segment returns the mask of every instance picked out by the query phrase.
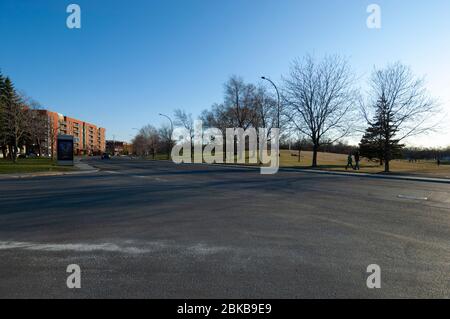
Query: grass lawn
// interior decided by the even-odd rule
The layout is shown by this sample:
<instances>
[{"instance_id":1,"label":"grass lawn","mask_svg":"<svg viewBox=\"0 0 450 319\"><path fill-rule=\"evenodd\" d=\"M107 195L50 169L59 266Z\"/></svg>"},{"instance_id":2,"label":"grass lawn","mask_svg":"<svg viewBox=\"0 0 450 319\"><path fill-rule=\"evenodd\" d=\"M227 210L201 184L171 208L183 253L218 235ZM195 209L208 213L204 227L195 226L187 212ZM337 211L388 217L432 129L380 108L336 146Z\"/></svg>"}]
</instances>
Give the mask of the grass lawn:
<instances>
[{"instance_id":1,"label":"grass lawn","mask_svg":"<svg viewBox=\"0 0 450 319\"><path fill-rule=\"evenodd\" d=\"M410 175L434 177L446 178L450 178L450 163L443 163L438 168L436 161L420 161L413 163L406 160L395 160L390 163L391 174L402 175ZM299 162L298 151L281 150L280 167L287 167L307 169L311 169L312 159L312 152L308 151L302 151L300 160ZM341 154L318 152L318 170L338 171L346 171L345 167L347 164L347 155ZM363 158L360 164L361 169L358 171L349 168L348 172L354 172L378 174L384 173L384 166L380 166L378 162L369 161ZM246 158L248 161L248 154L246 154ZM245 164L248 165L258 165L256 164Z\"/></svg>"},{"instance_id":2,"label":"grass lawn","mask_svg":"<svg viewBox=\"0 0 450 319\"><path fill-rule=\"evenodd\" d=\"M39 158L41 159L18 159L16 164L11 161L3 159L0 159L0 174L28 173L40 172L61 171L70 171L74 169L73 167L63 167L57 166L55 162L50 159Z\"/></svg>"},{"instance_id":3,"label":"grass lawn","mask_svg":"<svg viewBox=\"0 0 450 319\"><path fill-rule=\"evenodd\" d=\"M402 175L410 175L434 177L446 178L450 178L450 163L443 163L438 167L436 161L419 161L415 163L411 163L406 160L395 160L390 162L391 174ZM312 162L312 152L308 151L302 151L300 160L299 162L298 151L281 150L280 167L286 167L310 169ZM347 163L347 155L341 154L318 152L318 170L341 171L346 171L345 167ZM363 158L360 164L361 168L358 172L350 168L347 172L354 172L378 174L384 173L384 166L380 166L378 162L369 161ZM158 154L155 160L168 160L167 154ZM253 165L258 166L258 164L248 164L248 155L246 153L247 165ZM154 159L150 156L145 159Z\"/></svg>"},{"instance_id":4,"label":"grass lawn","mask_svg":"<svg viewBox=\"0 0 450 319\"><path fill-rule=\"evenodd\" d=\"M418 175L436 177L450 178L450 167L449 163L444 163L438 167L436 161L419 161L415 163L411 163L406 160L395 160L390 162L391 173L396 174ZM302 151L300 162L298 156L298 151L281 150L281 155L280 166L285 167L298 167L307 168L311 166L312 160L312 152ZM347 163L347 155L330 153L318 153L318 169L337 171L345 171L345 167ZM358 172L369 173L383 173L384 167L380 166L379 163L369 161L363 158L360 164L361 168ZM354 172L351 168L349 171Z\"/></svg>"}]
</instances>

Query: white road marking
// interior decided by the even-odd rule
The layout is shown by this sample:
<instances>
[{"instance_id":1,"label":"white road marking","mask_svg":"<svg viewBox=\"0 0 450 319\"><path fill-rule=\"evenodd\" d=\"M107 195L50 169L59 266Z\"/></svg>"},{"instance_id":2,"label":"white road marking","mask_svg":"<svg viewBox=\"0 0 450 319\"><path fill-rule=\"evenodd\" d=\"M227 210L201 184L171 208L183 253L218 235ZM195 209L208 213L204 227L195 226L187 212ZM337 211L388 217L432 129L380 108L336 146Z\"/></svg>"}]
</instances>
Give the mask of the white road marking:
<instances>
[{"instance_id":1,"label":"white road marking","mask_svg":"<svg viewBox=\"0 0 450 319\"><path fill-rule=\"evenodd\" d=\"M427 201L428 199L428 197L419 197L411 195L400 195L402 194L398 195L398 198L405 199L416 200Z\"/></svg>"},{"instance_id":2,"label":"white road marking","mask_svg":"<svg viewBox=\"0 0 450 319\"><path fill-rule=\"evenodd\" d=\"M168 180L157 177L150 176L134 175L133 177L137 178L146 179L150 179L161 182L167 182Z\"/></svg>"},{"instance_id":3,"label":"white road marking","mask_svg":"<svg viewBox=\"0 0 450 319\"><path fill-rule=\"evenodd\" d=\"M148 249L143 249L135 247L130 246L126 247L121 247L117 245L112 243L94 244L44 244L40 243L20 242L0 242L0 250L17 249L27 250L56 252L61 251L89 252L98 251L115 252L136 254L145 253L151 251Z\"/></svg>"},{"instance_id":4,"label":"white road marking","mask_svg":"<svg viewBox=\"0 0 450 319\"><path fill-rule=\"evenodd\" d=\"M64 244L48 243L19 242L15 241L0 241L0 251L5 250L26 250L31 251L54 252L68 251L85 253L94 252L108 252L128 254L144 254L164 250L179 250L183 254L198 256L208 255L218 253L229 249L225 247L212 246L202 243L186 245L182 245L165 241L139 242L131 240L124 240L120 244L108 242L106 243L97 243L93 244L87 243L66 243Z\"/></svg>"}]
</instances>

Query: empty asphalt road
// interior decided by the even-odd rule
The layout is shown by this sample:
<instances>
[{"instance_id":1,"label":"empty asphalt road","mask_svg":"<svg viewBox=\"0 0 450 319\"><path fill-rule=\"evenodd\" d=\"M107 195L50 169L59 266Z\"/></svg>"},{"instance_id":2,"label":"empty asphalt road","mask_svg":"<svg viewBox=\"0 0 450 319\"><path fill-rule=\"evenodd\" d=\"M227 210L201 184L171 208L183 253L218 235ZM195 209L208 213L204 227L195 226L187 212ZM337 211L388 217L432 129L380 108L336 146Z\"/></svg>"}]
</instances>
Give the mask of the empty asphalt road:
<instances>
[{"instance_id":1,"label":"empty asphalt road","mask_svg":"<svg viewBox=\"0 0 450 319\"><path fill-rule=\"evenodd\" d=\"M274 176L261 176L258 170L240 168L187 165L178 166L169 162L153 162L124 159L105 161L93 159L88 162L101 170L97 173L84 175L0 180L0 298L42 298L46 297L79 298L89 297L192 298L389 298L417 297L434 298L450 297L450 185L434 183L339 176L294 172L281 172ZM81 268L81 289L67 289L66 283L68 264L78 264ZM381 289L368 290L366 267L377 263L381 268Z\"/></svg>"}]
</instances>

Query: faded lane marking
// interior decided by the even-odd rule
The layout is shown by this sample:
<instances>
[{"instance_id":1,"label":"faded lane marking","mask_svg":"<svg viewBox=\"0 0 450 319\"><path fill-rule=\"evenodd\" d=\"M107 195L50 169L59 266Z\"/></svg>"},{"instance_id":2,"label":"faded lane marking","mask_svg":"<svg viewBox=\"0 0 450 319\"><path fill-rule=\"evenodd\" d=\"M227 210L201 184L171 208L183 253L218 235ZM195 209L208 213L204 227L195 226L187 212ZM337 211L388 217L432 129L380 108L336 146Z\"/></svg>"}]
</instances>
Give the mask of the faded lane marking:
<instances>
[{"instance_id":1,"label":"faded lane marking","mask_svg":"<svg viewBox=\"0 0 450 319\"><path fill-rule=\"evenodd\" d=\"M150 251L149 249L144 249L130 246L126 247L122 247L118 245L112 243L92 244L44 244L40 243L20 242L0 242L0 250L17 249L27 250L56 252L61 251L89 252L99 251L114 252L137 254L146 253Z\"/></svg>"},{"instance_id":2,"label":"faded lane marking","mask_svg":"<svg viewBox=\"0 0 450 319\"><path fill-rule=\"evenodd\" d=\"M164 241L144 242L138 242L130 240L126 240L121 242L123 244L111 243L100 243L96 244L86 243L68 243L64 244L48 243L19 242L15 241L0 241L0 250L25 250L34 251L57 252L65 251L80 252L110 252L128 254L144 254L166 250L177 250L177 254L198 255L209 255L229 250L229 248L209 245L204 243L200 243L189 245L181 245Z\"/></svg>"},{"instance_id":3,"label":"faded lane marking","mask_svg":"<svg viewBox=\"0 0 450 319\"><path fill-rule=\"evenodd\" d=\"M157 177L149 176L137 175L133 175L133 177L141 179L149 179L161 182L167 182L168 180Z\"/></svg>"},{"instance_id":4,"label":"faded lane marking","mask_svg":"<svg viewBox=\"0 0 450 319\"><path fill-rule=\"evenodd\" d=\"M401 195L401 194L396 197L403 199L416 200L427 201L428 199L428 197L421 197L410 195Z\"/></svg>"}]
</instances>

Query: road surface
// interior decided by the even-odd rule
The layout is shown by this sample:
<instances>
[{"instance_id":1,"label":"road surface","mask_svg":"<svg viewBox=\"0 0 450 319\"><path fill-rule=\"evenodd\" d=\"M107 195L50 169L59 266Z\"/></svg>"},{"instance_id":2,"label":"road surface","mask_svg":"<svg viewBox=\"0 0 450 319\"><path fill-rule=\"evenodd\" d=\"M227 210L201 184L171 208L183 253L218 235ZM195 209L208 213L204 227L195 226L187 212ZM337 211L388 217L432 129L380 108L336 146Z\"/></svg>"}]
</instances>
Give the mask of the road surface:
<instances>
[{"instance_id":1,"label":"road surface","mask_svg":"<svg viewBox=\"0 0 450 319\"><path fill-rule=\"evenodd\" d=\"M94 158L88 162L101 170L97 174L0 180L0 298L83 298L87 297L154 298L397 298L416 297L435 298L450 297L450 185L424 182L402 181L294 172L281 172L274 176L263 176L253 169L196 165L176 165L172 163L122 159L103 161ZM367 266L375 263L381 267L381 289L367 289ZM72 263L81 267L81 289L67 289L67 267Z\"/></svg>"}]
</instances>

